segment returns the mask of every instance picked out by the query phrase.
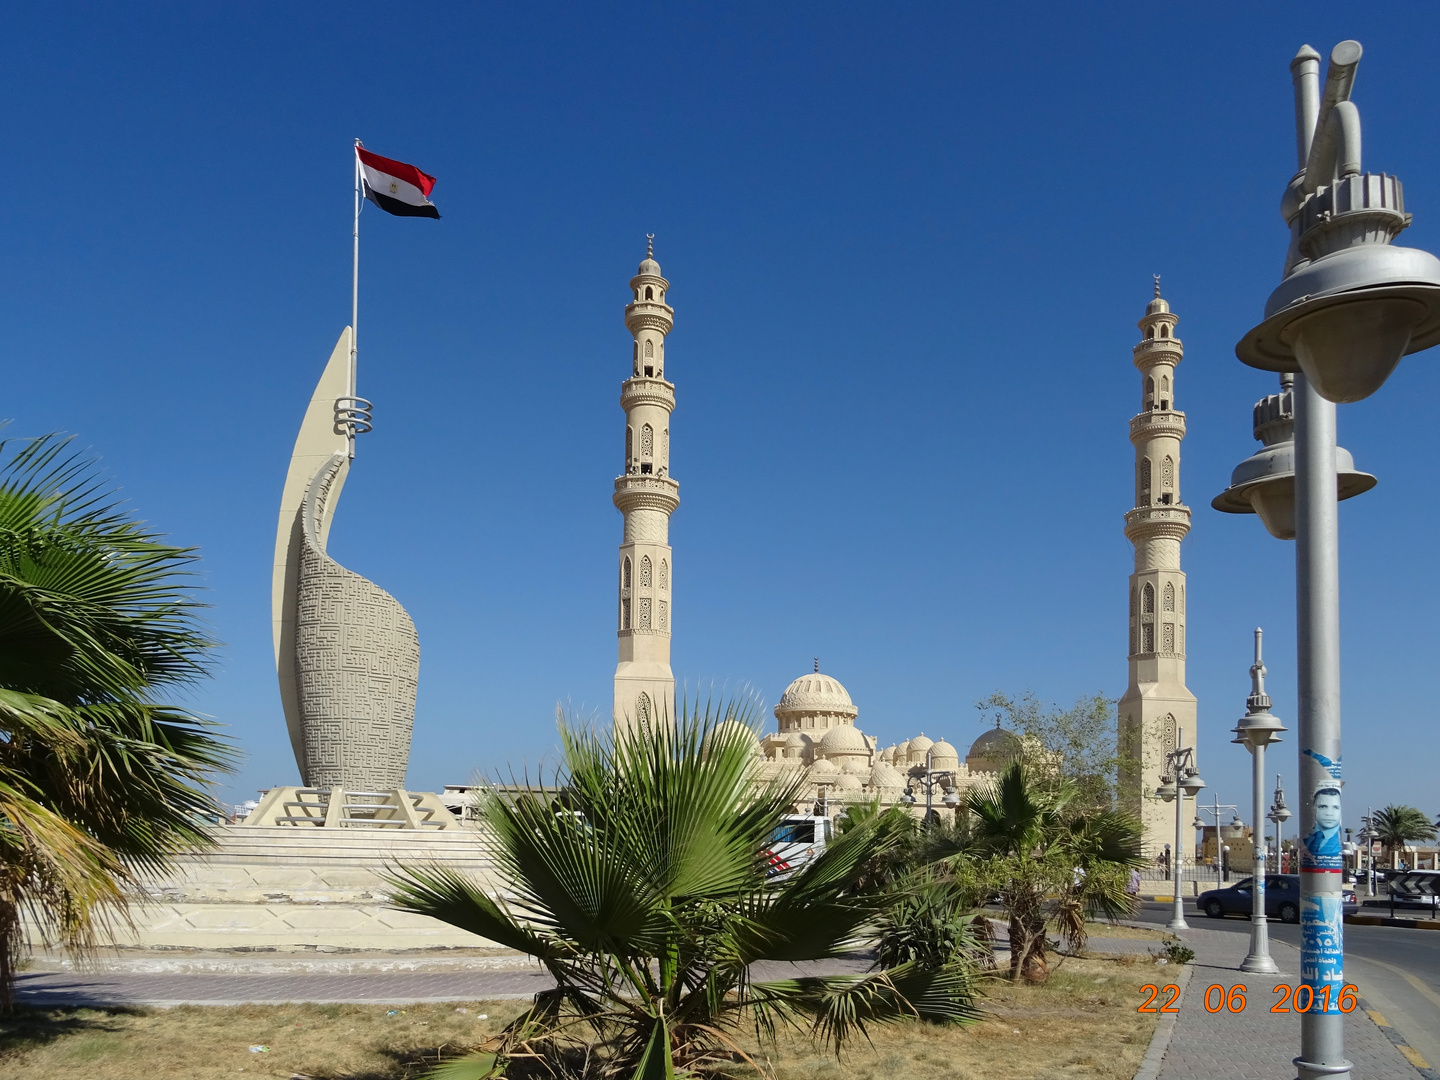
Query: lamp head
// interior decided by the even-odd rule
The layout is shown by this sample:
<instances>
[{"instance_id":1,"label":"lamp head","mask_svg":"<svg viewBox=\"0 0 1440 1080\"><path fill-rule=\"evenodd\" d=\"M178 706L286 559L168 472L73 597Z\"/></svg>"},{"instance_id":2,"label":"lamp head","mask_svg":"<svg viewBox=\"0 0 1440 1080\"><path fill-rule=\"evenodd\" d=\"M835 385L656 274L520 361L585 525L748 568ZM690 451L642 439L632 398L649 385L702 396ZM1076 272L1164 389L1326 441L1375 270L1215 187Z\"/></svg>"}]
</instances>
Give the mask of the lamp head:
<instances>
[{"instance_id":1,"label":"lamp head","mask_svg":"<svg viewBox=\"0 0 1440 1080\"><path fill-rule=\"evenodd\" d=\"M1155 795L1167 803L1175 801L1177 794L1177 789L1174 779L1168 776L1162 777L1162 785L1156 789Z\"/></svg>"},{"instance_id":2,"label":"lamp head","mask_svg":"<svg viewBox=\"0 0 1440 1080\"><path fill-rule=\"evenodd\" d=\"M1188 767L1179 782L1181 788L1186 796L1195 796L1198 792L1206 787L1206 782L1199 776L1198 770Z\"/></svg>"}]
</instances>

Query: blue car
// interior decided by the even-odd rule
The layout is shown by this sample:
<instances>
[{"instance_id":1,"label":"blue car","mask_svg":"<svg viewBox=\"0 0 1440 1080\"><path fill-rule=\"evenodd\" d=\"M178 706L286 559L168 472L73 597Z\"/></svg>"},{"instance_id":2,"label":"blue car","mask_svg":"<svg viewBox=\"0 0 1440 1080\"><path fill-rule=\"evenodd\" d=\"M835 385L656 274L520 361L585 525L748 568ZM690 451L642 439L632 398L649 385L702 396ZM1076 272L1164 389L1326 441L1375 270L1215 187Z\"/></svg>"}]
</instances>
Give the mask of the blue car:
<instances>
[{"instance_id":1,"label":"blue car","mask_svg":"<svg viewBox=\"0 0 1440 1080\"><path fill-rule=\"evenodd\" d=\"M1253 877L1247 877L1228 887L1206 891L1197 898L1198 907L1210 918L1222 918L1228 915L1250 916L1253 902L1252 893ZM1298 875L1267 875L1265 882L1265 909L1267 918L1275 918L1284 923L1297 923L1299 919L1300 884ZM1342 909L1346 914L1359 910L1353 890L1346 887L1343 891Z\"/></svg>"}]
</instances>

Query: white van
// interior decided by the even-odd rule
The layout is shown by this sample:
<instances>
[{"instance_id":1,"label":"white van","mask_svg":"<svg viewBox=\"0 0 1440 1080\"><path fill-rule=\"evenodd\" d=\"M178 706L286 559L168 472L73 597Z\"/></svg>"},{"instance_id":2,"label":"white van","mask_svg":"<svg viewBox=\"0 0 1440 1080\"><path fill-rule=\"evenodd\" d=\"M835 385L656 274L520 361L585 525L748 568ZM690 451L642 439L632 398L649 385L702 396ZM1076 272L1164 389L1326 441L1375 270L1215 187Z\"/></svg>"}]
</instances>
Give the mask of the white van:
<instances>
[{"instance_id":1,"label":"white van","mask_svg":"<svg viewBox=\"0 0 1440 1080\"><path fill-rule=\"evenodd\" d=\"M766 877L778 877L795 871L824 851L826 844L833 836L833 823L827 816L787 815L782 817L772 833L769 846L762 854L768 861Z\"/></svg>"}]
</instances>

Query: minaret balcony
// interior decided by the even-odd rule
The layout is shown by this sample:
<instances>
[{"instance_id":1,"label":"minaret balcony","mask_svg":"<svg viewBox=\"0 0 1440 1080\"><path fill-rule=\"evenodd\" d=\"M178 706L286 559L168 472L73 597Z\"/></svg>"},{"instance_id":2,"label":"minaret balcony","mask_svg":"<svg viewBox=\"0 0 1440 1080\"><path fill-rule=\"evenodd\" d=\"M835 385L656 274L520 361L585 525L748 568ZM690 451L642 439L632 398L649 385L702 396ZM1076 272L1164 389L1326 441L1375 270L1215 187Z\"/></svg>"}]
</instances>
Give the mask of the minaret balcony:
<instances>
[{"instance_id":1,"label":"minaret balcony","mask_svg":"<svg viewBox=\"0 0 1440 1080\"><path fill-rule=\"evenodd\" d=\"M1183 357L1183 345L1178 338L1157 338L1144 338L1133 347L1134 364L1143 369L1160 362L1178 364Z\"/></svg>"},{"instance_id":2,"label":"minaret balcony","mask_svg":"<svg viewBox=\"0 0 1440 1080\"><path fill-rule=\"evenodd\" d=\"M1133 543L1156 539L1183 540L1190 529L1191 509L1183 504L1136 507L1125 514L1125 536Z\"/></svg>"},{"instance_id":3,"label":"minaret balcony","mask_svg":"<svg viewBox=\"0 0 1440 1080\"><path fill-rule=\"evenodd\" d=\"M633 474L615 478L614 505L624 513L639 509L658 510L670 515L679 505L678 482L667 476Z\"/></svg>"},{"instance_id":4,"label":"minaret balcony","mask_svg":"<svg viewBox=\"0 0 1440 1080\"><path fill-rule=\"evenodd\" d=\"M625 326L633 335L644 329L655 330L666 336L673 330L674 309L662 302L641 300L630 303L625 310Z\"/></svg>"},{"instance_id":5,"label":"minaret balcony","mask_svg":"<svg viewBox=\"0 0 1440 1080\"><path fill-rule=\"evenodd\" d=\"M647 404L658 406L672 413L675 406L674 384L670 383L662 378L641 376L635 376L622 383L620 405L627 413L634 407Z\"/></svg>"},{"instance_id":6,"label":"minaret balcony","mask_svg":"<svg viewBox=\"0 0 1440 1080\"><path fill-rule=\"evenodd\" d=\"M1186 413L1176 410L1155 410L1135 415L1130 422L1130 441L1136 445L1155 438L1166 437L1183 439L1186 432Z\"/></svg>"}]
</instances>

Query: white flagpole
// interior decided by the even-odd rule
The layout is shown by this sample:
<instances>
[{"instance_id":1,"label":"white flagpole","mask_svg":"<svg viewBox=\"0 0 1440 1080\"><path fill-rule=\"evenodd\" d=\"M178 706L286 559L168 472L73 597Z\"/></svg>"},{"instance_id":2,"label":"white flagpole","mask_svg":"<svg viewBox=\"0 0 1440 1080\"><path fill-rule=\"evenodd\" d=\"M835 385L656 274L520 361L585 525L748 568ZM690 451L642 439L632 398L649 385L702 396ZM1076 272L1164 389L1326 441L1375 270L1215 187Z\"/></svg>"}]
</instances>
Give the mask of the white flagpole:
<instances>
[{"instance_id":1,"label":"white flagpole","mask_svg":"<svg viewBox=\"0 0 1440 1080\"><path fill-rule=\"evenodd\" d=\"M359 241L358 229L361 210L361 169L359 156L357 151L354 164L354 204L352 282L352 305L351 342L348 391L351 401L347 403L353 408L356 404L357 390L358 323L358 275ZM353 461L355 451L355 428L353 424L349 427L349 455ZM357 150L362 144L358 137L354 142Z\"/></svg>"}]
</instances>

